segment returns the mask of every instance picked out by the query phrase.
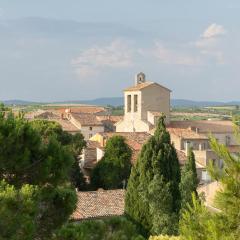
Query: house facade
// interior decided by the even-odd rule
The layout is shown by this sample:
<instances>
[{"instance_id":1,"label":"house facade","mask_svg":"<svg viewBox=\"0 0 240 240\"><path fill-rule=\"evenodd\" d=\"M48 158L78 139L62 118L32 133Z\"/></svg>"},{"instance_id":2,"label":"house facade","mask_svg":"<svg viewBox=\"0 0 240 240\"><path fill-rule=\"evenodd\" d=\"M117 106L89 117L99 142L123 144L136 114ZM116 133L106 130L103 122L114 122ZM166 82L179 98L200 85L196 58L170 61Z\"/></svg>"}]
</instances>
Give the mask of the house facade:
<instances>
[{"instance_id":1,"label":"house facade","mask_svg":"<svg viewBox=\"0 0 240 240\"><path fill-rule=\"evenodd\" d=\"M97 133L105 132L104 131L104 126L102 122L97 120L97 116L93 114L74 113L69 112L67 115L67 119L75 126L80 130L83 135L85 140L89 140L92 137Z\"/></svg>"}]
</instances>

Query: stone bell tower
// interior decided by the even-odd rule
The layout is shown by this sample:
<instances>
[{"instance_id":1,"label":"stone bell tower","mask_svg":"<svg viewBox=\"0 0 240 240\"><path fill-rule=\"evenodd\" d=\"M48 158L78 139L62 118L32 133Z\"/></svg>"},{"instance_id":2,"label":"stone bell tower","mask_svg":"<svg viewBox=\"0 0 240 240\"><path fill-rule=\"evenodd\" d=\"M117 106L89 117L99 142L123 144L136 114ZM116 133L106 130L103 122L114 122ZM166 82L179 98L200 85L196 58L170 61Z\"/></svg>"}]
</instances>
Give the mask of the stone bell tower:
<instances>
[{"instance_id":1,"label":"stone bell tower","mask_svg":"<svg viewBox=\"0 0 240 240\"><path fill-rule=\"evenodd\" d=\"M146 81L146 77L144 73L142 72L141 72L135 75L135 85L142 84L140 83L145 83Z\"/></svg>"}]
</instances>

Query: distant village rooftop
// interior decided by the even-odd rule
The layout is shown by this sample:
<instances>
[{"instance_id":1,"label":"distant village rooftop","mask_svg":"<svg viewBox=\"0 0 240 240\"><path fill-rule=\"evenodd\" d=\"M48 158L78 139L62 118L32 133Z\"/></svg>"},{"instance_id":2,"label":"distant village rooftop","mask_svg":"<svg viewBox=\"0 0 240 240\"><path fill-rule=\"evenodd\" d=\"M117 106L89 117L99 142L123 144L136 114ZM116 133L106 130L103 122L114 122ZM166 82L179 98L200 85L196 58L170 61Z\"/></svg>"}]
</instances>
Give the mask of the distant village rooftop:
<instances>
[{"instance_id":1,"label":"distant village rooftop","mask_svg":"<svg viewBox=\"0 0 240 240\"><path fill-rule=\"evenodd\" d=\"M85 220L102 218L107 217L120 216L124 215L124 208L125 190L120 189L116 190L105 190L99 189L98 191L82 192L78 192L77 195L78 198L77 207L75 211L71 216L71 220L76 221L80 221Z\"/></svg>"}]
</instances>

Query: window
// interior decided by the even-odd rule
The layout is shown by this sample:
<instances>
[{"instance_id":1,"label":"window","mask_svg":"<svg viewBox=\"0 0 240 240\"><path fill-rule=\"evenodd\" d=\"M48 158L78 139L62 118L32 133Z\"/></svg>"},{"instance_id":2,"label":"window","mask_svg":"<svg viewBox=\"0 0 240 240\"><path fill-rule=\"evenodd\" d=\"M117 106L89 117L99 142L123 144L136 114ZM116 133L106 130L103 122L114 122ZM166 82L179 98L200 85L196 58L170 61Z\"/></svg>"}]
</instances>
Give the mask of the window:
<instances>
[{"instance_id":1,"label":"window","mask_svg":"<svg viewBox=\"0 0 240 240\"><path fill-rule=\"evenodd\" d=\"M92 131L92 127L89 127L89 130Z\"/></svg>"},{"instance_id":2,"label":"window","mask_svg":"<svg viewBox=\"0 0 240 240\"><path fill-rule=\"evenodd\" d=\"M138 95L134 95L134 112L137 112L138 110Z\"/></svg>"},{"instance_id":3,"label":"window","mask_svg":"<svg viewBox=\"0 0 240 240\"><path fill-rule=\"evenodd\" d=\"M128 95L127 98L127 112L131 112L131 95Z\"/></svg>"},{"instance_id":4,"label":"window","mask_svg":"<svg viewBox=\"0 0 240 240\"><path fill-rule=\"evenodd\" d=\"M91 134L89 134L89 139L92 138L93 135Z\"/></svg>"}]
</instances>

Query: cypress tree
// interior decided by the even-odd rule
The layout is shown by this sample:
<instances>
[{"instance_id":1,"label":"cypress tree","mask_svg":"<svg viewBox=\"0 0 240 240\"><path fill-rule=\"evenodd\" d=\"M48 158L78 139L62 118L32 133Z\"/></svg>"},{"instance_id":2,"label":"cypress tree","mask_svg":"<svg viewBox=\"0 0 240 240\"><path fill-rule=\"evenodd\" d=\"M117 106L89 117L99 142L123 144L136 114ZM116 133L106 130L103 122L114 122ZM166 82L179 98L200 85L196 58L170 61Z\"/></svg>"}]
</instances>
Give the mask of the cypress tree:
<instances>
[{"instance_id":1,"label":"cypress tree","mask_svg":"<svg viewBox=\"0 0 240 240\"><path fill-rule=\"evenodd\" d=\"M179 211L181 202L180 197L179 185L180 181L180 167L176 151L170 140L170 136L166 129L164 122L165 117L160 117L155 133L143 147L139 156L136 166L132 167L131 174L129 180L126 194L125 209L130 218L140 225L141 229L148 233L156 233L156 226L154 218L154 215L158 214L158 221L160 221L161 215L161 209L165 209L163 218L167 217L171 218L173 214L178 218ZM169 227L169 229L159 226L158 235L162 232L170 234L173 233ZM172 201L165 201L165 199L159 199L158 196L164 192L167 192L167 198Z\"/></svg>"},{"instance_id":2,"label":"cypress tree","mask_svg":"<svg viewBox=\"0 0 240 240\"><path fill-rule=\"evenodd\" d=\"M196 166L195 160L195 156L191 148L188 153L188 156L187 161L182 170L180 187L181 197L181 207L182 209L186 208L187 204L193 205L192 204L192 193L194 193L197 197L197 190L198 182Z\"/></svg>"}]
</instances>

